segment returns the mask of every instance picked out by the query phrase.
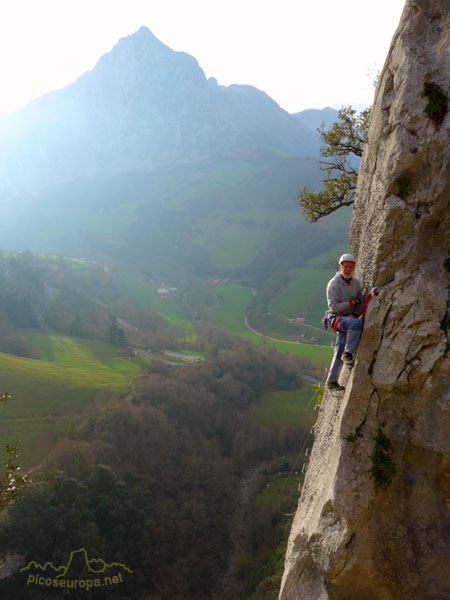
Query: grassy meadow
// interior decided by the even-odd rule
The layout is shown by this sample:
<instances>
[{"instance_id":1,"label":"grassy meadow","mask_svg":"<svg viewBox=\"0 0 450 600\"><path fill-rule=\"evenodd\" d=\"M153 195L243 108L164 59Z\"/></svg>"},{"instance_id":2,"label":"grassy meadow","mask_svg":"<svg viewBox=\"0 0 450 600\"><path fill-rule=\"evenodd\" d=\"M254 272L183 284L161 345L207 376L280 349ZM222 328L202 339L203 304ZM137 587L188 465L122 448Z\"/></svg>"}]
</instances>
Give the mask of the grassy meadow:
<instances>
[{"instance_id":1,"label":"grassy meadow","mask_svg":"<svg viewBox=\"0 0 450 600\"><path fill-rule=\"evenodd\" d=\"M298 269L287 290L272 306L274 311L286 317L290 318L301 317L305 318L307 323L320 328L323 316L326 309L326 296L325 292L327 283L336 272L332 269Z\"/></svg>"},{"instance_id":2,"label":"grassy meadow","mask_svg":"<svg viewBox=\"0 0 450 600\"><path fill-rule=\"evenodd\" d=\"M253 418L260 425L266 427L271 427L275 426L284 427L293 427L300 428L305 431L309 431L316 419L317 414L314 410L315 402L314 398L315 391L311 384L305 382L303 386L300 390L285 391L273 391L266 394L258 403L253 412Z\"/></svg>"},{"instance_id":3,"label":"grassy meadow","mask_svg":"<svg viewBox=\"0 0 450 600\"><path fill-rule=\"evenodd\" d=\"M0 353L0 391L10 393L13 398L0 406L0 438L19 447L24 465L29 466L44 458L51 448L56 436L63 435L67 422L76 421L91 408L100 390L109 390L120 395L128 394L131 380L148 364L148 359L142 356L130 356L127 350L96 340L47 333L32 329L24 329L19 331L36 353L35 359ZM229 284L215 286L216 300L209 312L210 320L233 333L243 336L255 343L274 347L277 351L298 354L307 358L314 364L321 367L328 365L332 350L327 347L271 340L255 334L245 326L246 309L253 297L252 289ZM262 400L255 412L255 419L263 425L298 426L299 420L305 419L305 426L310 423L310 417L303 412L312 388L307 384L298 392L274 392ZM122 277L128 293L141 306L162 316L169 326L174 326L188 335L194 336L193 325L186 319L175 297L162 301L156 293L156 284L149 278L128 274ZM80 268L86 268L85 263L80 262Z\"/></svg>"},{"instance_id":4,"label":"grassy meadow","mask_svg":"<svg viewBox=\"0 0 450 600\"><path fill-rule=\"evenodd\" d=\"M110 390L120 395L128 393L131 379L137 375L148 362L145 357L129 357L126 350L99 341L48 334L33 330L25 330L21 332L42 358L38 360L0 353L0 390L11 394L12 398L0 406L0 439L11 444L17 444L22 458L22 464L28 466L45 457L52 445L52 440L63 431L64 423L76 419L87 410L101 390Z\"/></svg>"},{"instance_id":5,"label":"grassy meadow","mask_svg":"<svg viewBox=\"0 0 450 600\"><path fill-rule=\"evenodd\" d=\"M172 297L164 300L159 297L156 290L158 286L147 277L129 273L122 275L122 282L125 288L136 303L149 312L157 314L164 319L168 326L175 327L186 335L191 335L194 331L192 323L186 318L176 298Z\"/></svg>"},{"instance_id":6,"label":"grassy meadow","mask_svg":"<svg viewBox=\"0 0 450 600\"><path fill-rule=\"evenodd\" d=\"M253 293L251 289L244 287L229 284L227 285L217 285L215 289L216 293L216 301L214 305L210 310L209 315L210 319L216 324L233 333L249 337L253 335L246 327L244 322L247 306L253 298Z\"/></svg>"},{"instance_id":7,"label":"grassy meadow","mask_svg":"<svg viewBox=\"0 0 450 600\"><path fill-rule=\"evenodd\" d=\"M249 339L256 344L265 344L276 349L277 351L298 354L307 358L315 365L321 367L326 367L329 363L331 359L332 351L331 347L319 346L308 344L302 344L295 342L275 341L258 335L246 328L245 321L246 307L253 297L252 291L248 288L227 284L229 285L216 285L216 302L210 310L209 315L210 319L215 323L233 333L241 335Z\"/></svg>"}]
</instances>

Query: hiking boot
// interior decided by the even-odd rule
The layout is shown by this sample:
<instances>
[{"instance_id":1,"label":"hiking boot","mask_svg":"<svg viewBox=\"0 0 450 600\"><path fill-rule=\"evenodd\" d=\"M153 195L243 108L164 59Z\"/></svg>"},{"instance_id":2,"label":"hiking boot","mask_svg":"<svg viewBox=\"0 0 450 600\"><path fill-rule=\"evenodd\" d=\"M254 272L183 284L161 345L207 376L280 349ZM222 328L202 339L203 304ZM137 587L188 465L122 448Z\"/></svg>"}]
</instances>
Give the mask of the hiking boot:
<instances>
[{"instance_id":1,"label":"hiking boot","mask_svg":"<svg viewBox=\"0 0 450 600\"><path fill-rule=\"evenodd\" d=\"M326 383L326 387L328 390L337 391L345 391L345 387L340 385L337 381L327 381Z\"/></svg>"},{"instance_id":2,"label":"hiking boot","mask_svg":"<svg viewBox=\"0 0 450 600\"><path fill-rule=\"evenodd\" d=\"M342 360L347 366L352 367L354 366L354 355L345 351L342 356Z\"/></svg>"}]
</instances>

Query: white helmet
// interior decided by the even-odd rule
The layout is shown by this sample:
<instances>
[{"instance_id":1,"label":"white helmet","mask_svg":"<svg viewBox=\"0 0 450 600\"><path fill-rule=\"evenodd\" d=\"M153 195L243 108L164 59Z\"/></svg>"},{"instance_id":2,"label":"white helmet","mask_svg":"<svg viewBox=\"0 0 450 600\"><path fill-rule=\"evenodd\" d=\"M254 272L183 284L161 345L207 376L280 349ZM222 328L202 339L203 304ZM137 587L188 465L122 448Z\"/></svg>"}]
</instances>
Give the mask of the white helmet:
<instances>
[{"instance_id":1,"label":"white helmet","mask_svg":"<svg viewBox=\"0 0 450 600\"><path fill-rule=\"evenodd\" d=\"M349 261L355 263L357 262L352 254L344 254L340 257L339 262L339 264L343 264L341 263L345 261Z\"/></svg>"}]
</instances>

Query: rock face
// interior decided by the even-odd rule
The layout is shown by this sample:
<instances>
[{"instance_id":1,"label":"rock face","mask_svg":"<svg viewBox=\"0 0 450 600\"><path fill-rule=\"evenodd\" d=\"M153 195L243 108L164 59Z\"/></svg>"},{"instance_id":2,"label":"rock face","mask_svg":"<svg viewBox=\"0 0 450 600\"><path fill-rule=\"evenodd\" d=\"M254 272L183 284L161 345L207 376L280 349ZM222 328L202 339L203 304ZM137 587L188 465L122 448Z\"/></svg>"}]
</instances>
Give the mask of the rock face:
<instances>
[{"instance_id":1,"label":"rock face","mask_svg":"<svg viewBox=\"0 0 450 600\"><path fill-rule=\"evenodd\" d=\"M366 286L379 285L381 293L369 306L357 361L352 372L344 371L340 379L348 378L345 396L325 394L315 431L315 443L289 541L280 600L446 600L450 599L450 362L450 172L450 117L446 105L450 79L450 2L446 0L408 0L377 88L366 147L361 165L351 231L350 248L358 256L358 276ZM392 445L391 455L398 470L390 485L376 485L368 470L382 463L371 460L380 428Z\"/></svg>"}]
</instances>

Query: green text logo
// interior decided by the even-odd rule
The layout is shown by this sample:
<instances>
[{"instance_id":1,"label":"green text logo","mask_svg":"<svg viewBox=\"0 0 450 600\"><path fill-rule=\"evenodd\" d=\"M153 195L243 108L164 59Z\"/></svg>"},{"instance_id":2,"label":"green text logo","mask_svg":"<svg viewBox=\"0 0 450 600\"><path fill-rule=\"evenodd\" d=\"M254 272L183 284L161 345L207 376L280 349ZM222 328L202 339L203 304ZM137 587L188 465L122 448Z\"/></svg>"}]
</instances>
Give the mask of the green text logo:
<instances>
[{"instance_id":1,"label":"green text logo","mask_svg":"<svg viewBox=\"0 0 450 600\"><path fill-rule=\"evenodd\" d=\"M47 587L90 590L96 588L119 584L124 582L124 575L133 573L126 565L117 562L107 563L102 559L89 559L85 547L71 552L67 565L55 566L52 562L47 562L43 565L31 560L27 566L22 568L20 572L27 573L27 585L37 585Z\"/></svg>"}]
</instances>

